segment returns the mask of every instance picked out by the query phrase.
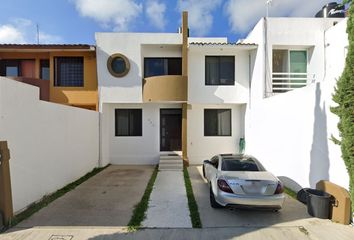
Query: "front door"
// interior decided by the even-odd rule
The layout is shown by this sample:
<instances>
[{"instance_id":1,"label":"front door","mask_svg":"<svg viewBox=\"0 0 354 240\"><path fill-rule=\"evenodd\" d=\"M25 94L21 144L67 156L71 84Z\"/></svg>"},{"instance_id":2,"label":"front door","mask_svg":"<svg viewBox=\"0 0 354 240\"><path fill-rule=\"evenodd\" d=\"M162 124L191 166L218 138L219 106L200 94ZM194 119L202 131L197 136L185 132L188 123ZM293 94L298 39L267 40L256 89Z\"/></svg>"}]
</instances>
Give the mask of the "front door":
<instances>
[{"instance_id":1,"label":"front door","mask_svg":"<svg viewBox=\"0 0 354 240\"><path fill-rule=\"evenodd\" d=\"M181 151L181 146L182 126L182 110L180 109L161 109L160 112L160 151Z\"/></svg>"}]
</instances>

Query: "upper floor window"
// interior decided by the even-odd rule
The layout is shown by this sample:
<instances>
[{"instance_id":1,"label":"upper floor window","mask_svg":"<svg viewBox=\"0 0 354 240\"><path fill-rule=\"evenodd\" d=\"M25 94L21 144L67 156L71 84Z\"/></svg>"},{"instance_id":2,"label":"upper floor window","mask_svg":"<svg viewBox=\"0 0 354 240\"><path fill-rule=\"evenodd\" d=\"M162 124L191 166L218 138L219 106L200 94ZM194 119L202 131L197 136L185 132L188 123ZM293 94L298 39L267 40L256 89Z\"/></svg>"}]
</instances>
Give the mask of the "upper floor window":
<instances>
[{"instance_id":1,"label":"upper floor window","mask_svg":"<svg viewBox=\"0 0 354 240\"><path fill-rule=\"evenodd\" d=\"M44 60L40 60L40 79L47 80L51 79L50 78L50 73L49 60L47 59L42 59Z\"/></svg>"},{"instance_id":2,"label":"upper floor window","mask_svg":"<svg viewBox=\"0 0 354 240\"><path fill-rule=\"evenodd\" d=\"M279 93L306 86L308 82L312 81L313 77L307 73L307 50L299 50L277 49L273 49L272 56L272 89L274 93Z\"/></svg>"},{"instance_id":3,"label":"upper floor window","mask_svg":"<svg viewBox=\"0 0 354 240\"><path fill-rule=\"evenodd\" d=\"M235 60L234 56L206 56L205 59L205 85L234 85L235 79L234 77L235 73Z\"/></svg>"},{"instance_id":4,"label":"upper floor window","mask_svg":"<svg viewBox=\"0 0 354 240\"><path fill-rule=\"evenodd\" d=\"M180 58L144 58L144 77L148 77L166 75L181 75L182 73L182 59Z\"/></svg>"},{"instance_id":5,"label":"upper floor window","mask_svg":"<svg viewBox=\"0 0 354 240\"><path fill-rule=\"evenodd\" d=\"M0 75L3 76L16 77L20 76L20 64L21 64L20 60L9 60L5 59L0 61Z\"/></svg>"},{"instance_id":6,"label":"upper floor window","mask_svg":"<svg viewBox=\"0 0 354 240\"><path fill-rule=\"evenodd\" d=\"M54 86L73 87L83 87L84 85L84 80L83 57L55 57L54 60Z\"/></svg>"}]
</instances>

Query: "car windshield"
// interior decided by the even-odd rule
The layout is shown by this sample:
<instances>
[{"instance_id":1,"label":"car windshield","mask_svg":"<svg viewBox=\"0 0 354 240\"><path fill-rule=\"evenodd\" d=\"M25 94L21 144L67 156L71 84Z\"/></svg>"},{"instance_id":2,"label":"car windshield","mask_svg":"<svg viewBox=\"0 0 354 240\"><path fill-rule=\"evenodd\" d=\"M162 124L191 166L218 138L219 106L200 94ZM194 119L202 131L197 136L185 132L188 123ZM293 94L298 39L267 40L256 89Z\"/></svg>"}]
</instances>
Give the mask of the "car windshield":
<instances>
[{"instance_id":1,"label":"car windshield","mask_svg":"<svg viewBox=\"0 0 354 240\"><path fill-rule=\"evenodd\" d=\"M258 166L256 162L251 158L224 158L222 162L222 165L221 170L224 171L262 171L262 168Z\"/></svg>"}]
</instances>

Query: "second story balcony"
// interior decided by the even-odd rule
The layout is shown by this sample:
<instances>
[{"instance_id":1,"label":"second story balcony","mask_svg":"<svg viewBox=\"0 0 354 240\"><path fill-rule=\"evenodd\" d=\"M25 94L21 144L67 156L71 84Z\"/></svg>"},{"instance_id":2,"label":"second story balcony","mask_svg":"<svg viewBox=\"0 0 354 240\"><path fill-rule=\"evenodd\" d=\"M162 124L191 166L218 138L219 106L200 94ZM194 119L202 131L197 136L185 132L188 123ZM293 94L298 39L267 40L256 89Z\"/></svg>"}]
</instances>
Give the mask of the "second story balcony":
<instances>
[{"instance_id":1,"label":"second story balcony","mask_svg":"<svg viewBox=\"0 0 354 240\"><path fill-rule=\"evenodd\" d=\"M168 101L175 102L187 101L187 78L180 75L164 75L160 76L156 76L144 78L143 83L143 102L164 102Z\"/></svg>"},{"instance_id":2,"label":"second story balcony","mask_svg":"<svg viewBox=\"0 0 354 240\"><path fill-rule=\"evenodd\" d=\"M187 101L187 78L182 76L182 62L181 58L177 57L171 58L144 58L144 68L143 91L143 102L178 102Z\"/></svg>"}]
</instances>

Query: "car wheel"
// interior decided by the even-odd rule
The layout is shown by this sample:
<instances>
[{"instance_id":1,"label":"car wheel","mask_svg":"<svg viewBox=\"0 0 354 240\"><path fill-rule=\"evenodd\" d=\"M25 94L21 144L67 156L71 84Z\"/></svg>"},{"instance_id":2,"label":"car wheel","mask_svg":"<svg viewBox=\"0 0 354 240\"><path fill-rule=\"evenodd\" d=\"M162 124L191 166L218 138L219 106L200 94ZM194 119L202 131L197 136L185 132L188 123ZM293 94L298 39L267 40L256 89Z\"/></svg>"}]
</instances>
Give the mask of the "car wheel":
<instances>
[{"instance_id":1,"label":"car wheel","mask_svg":"<svg viewBox=\"0 0 354 240\"><path fill-rule=\"evenodd\" d=\"M222 208L222 204L221 206L220 204L216 202L215 197L213 193L211 186L210 189L210 204L212 208Z\"/></svg>"},{"instance_id":2,"label":"car wheel","mask_svg":"<svg viewBox=\"0 0 354 240\"><path fill-rule=\"evenodd\" d=\"M204 164L202 168L203 176L205 178L206 178L205 173L205 167Z\"/></svg>"}]
</instances>

